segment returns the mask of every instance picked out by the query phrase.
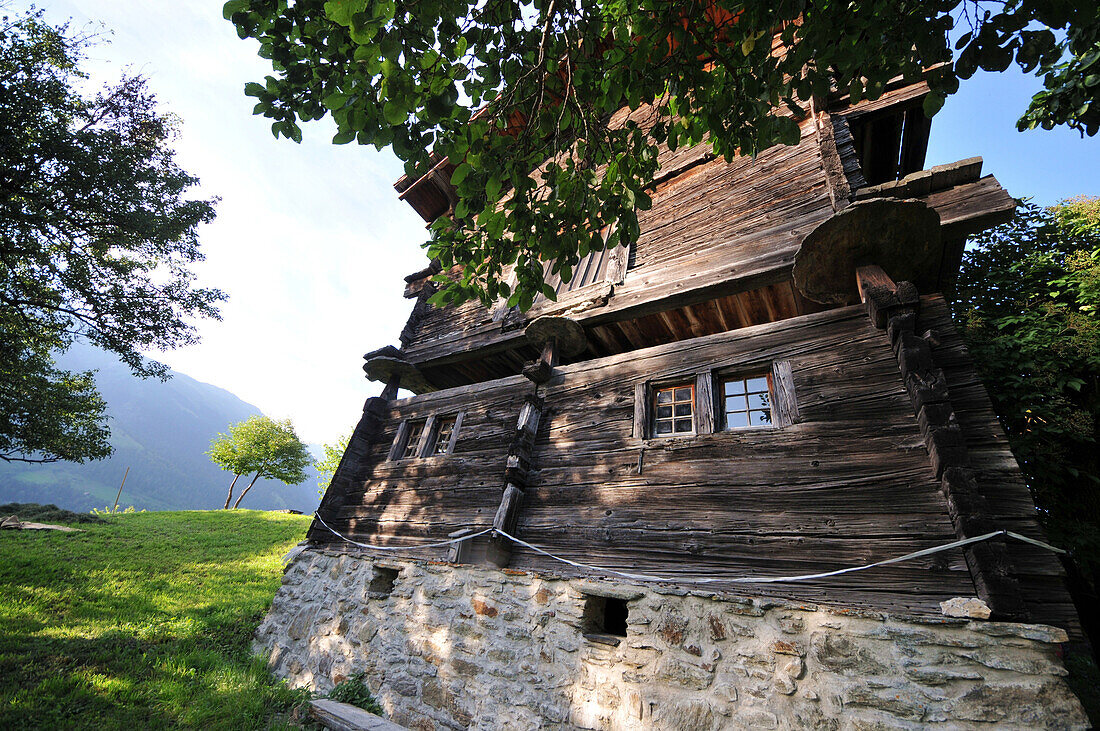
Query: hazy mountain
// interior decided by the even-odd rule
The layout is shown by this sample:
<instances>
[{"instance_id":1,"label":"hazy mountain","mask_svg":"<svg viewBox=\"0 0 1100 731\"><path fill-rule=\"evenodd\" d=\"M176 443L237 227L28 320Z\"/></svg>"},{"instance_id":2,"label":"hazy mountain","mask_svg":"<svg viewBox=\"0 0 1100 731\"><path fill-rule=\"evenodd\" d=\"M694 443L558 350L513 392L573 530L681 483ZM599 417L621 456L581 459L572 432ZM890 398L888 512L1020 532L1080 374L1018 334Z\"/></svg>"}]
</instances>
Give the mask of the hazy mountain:
<instances>
[{"instance_id":1,"label":"hazy mountain","mask_svg":"<svg viewBox=\"0 0 1100 731\"><path fill-rule=\"evenodd\" d=\"M82 464L60 463L33 465L0 462L0 502L53 503L78 512L112 505L126 469L130 468L119 505L152 510L221 508L232 476L216 467L205 453L212 439L231 425L261 411L227 391L173 371L169 381L136 378L115 356L79 343L59 359L59 366L73 371L96 370L97 387L107 403L114 454L109 459ZM241 504L241 508L268 509L291 508L311 513L319 501L316 475L311 471L308 479L297 487L270 480L258 481ZM249 483L244 476L238 481L237 492Z\"/></svg>"}]
</instances>

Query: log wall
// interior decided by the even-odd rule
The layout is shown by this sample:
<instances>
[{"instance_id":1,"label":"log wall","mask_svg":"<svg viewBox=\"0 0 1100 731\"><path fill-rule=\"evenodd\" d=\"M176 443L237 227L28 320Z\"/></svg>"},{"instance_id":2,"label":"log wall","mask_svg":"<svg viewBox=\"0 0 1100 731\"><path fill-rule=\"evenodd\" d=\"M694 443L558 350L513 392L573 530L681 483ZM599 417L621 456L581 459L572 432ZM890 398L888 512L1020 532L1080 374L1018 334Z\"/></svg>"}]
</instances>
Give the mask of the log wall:
<instances>
[{"instance_id":1,"label":"log wall","mask_svg":"<svg viewBox=\"0 0 1100 731\"><path fill-rule=\"evenodd\" d=\"M687 341L561 368L545 389L546 410L535 452L537 461L519 523L520 537L572 559L627 571L639 570L677 578L787 575L820 572L881 560L956 539L888 340L872 326L862 308L854 307ZM633 438L635 384L646 380L685 376L714 368L769 365L778 360L789 360L800 422L788 426L664 439ZM913 611L938 611L938 601L975 592L961 554L952 552L895 566L798 584L752 586L753 591L798 598ZM560 571L560 565L534 553L517 550L512 565Z\"/></svg>"},{"instance_id":2,"label":"log wall","mask_svg":"<svg viewBox=\"0 0 1100 731\"><path fill-rule=\"evenodd\" d=\"M505 488L507 456L523 401L536 395L544 404L516 529L519 537L569 559L611 568L683 579L816 573L873 562L957 539L887 336L874 327L863 306L853 306L560 367L539 387L519 376L389 402L376 441L364 452L358 472L363 478L327 522L354 539L377 545L414 545L443 540L456 531L490 527ZM634 435L636 386L651 380L694 380L699 373L730 368L750 373L785 360L798 418L782 427L658 439ZM993 508L995 525L1041 539L1033 504L941 296L924 297L918 328L936 333L935 361L942 366L981 490ZM716 585L723 589L887 610L937 613L940 600L977 594L960 550L892 566L799 584ZM1010 541L1011 556L1034 621L1050 622L1077 634L1077 623L1056 559L1039 549ZM391 461L386 459L401 421L458 413L464 414L453 455ZM516 547L510 566L568 575L580 572L526 549ZM445 548L411 552L422 558L448 558Z\"/></svg>"},{"instance_id":3,"label":"log wall","mask_svg":"<svg viewBox=\"0 0 1100 731\"><path fill-rule=\"evenodd\" d=\"M449 533L466 528L490 527L501 498L508 449L515 430L517 414L525 396L534 391L530 381L519 376L486 383L392 401L379 437L364 456L360 474L364 480L349 492L337 515L323 517L335 529L361 541L365 538L378 545L407 545L447 539ZM387 460L389 450L403 419L424 419L431 415L450 416L462 411L462 421L452 454L412 459Z\"/></svg>"}]
</instances>

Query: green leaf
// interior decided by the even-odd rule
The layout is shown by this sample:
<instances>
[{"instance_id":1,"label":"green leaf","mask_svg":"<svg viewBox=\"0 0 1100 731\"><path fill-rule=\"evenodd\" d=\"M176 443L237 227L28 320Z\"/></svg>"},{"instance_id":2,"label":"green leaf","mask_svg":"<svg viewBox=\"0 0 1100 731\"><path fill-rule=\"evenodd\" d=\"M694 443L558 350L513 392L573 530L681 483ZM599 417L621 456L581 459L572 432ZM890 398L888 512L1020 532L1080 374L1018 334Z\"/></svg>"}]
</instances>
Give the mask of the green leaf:
<instances>
[{"instance_id":1,"label":"green leaf","mask_svg":"<svg viewBox=\"0 0 1100 731\"><path fill-rule=\"evenodd\" d=\"M329 109L334 111L340 109L345 106L348 98L345 94L337 91L330 94L324 98L322 103Z\"/></svg>"},{"instance_id":2,"label":"green leaf","mask_svg":"<svg viewBox=\"0 0 1100 731\"><path fill-rule=\"evenodd\" d=\"M451 184L456 187L462 184L462 183L472 170L472 167L467 163L463 162L457 166L451 178Z\"/></svg>"},{"instance_id":3,"label":"green leaf","mask_svg":"<svg viewBox=\"0 0 1100 731\"><path fill-rule=\"evenodd\" d=\"M923 101L923 111L926 117L931 118L944 106L945 98L943 94L935 91L932 91L926 95Z\"/></svg>"},{"instance_id":4,"label":"green leaf","mask_svg":"<svg viewBox=\"0 0 1100 731\"><path fill-rule=\"evenodd\" d=\"M355 139L357 134L355 130L341 130L332 139L333 144L340 145L349 143Z\"/></svg>"},{"instance_id":5,"label":"green leaf","mask_svg":"<svg viewBox=\"0 0 1100 731\"><path fill-rule=\"evenodd\" d=\"M234 14L247 10L249 5L249 0L230 0L223 5L223 18L226 20L230 20Z\"/></svg>"},{"instance_id":6,"label":"green leaf","mask_svg":"<svg viewBox=\"0 0 1100 731\"><path fill-rule=\"evenodd\" d=\"M250 82L245 85L244 90L245 95L249 96L258 97L267 93L266 87L256 82Z\"/></svg>"},{"instance_id":7,"label":"green leaf","mask_svg":"<svg viewBox=\"0 0 1100 731\"><path fill-rule=\"evenodd\" d=\"M407 113L401 106L392 101L385 104L383 110L383 114L386 121L390 124L396 126L405 124L408 120Z\"/></svg>"}]
</instances>

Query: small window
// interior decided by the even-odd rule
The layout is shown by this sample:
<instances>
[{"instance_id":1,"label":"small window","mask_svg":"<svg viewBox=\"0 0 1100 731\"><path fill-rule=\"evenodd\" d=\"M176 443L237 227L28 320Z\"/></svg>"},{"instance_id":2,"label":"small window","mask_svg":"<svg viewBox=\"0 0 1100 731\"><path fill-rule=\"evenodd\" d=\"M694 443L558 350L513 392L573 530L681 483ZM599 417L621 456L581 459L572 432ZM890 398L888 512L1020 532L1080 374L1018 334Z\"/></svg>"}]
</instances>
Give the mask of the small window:
<instances>
[{"instance_id":1,"label":"small window","mask_svg":"<svg viewBox=\"0 0 1100 731\"><path fill-rule=\"evenodd\" d=\"M418 449L425 425L425 421L415 421L408 424L405 440L400 459L410 459L418 456Z\"/></svg>"},{"instance_id":2,"label":"small window","mask_svg":"<svg viewBox=\"0 0 1100 731\"><path fill-rule=\"evenodd\" d=\"M722 380L721 387L723 426L724 430L732 430L751 427L775 427L772 403L771 373L741 378L726 378Z\"/></svg>"},{"instance_id":3,"label":"small window","mask_svg":"<svg viewBox=\"0 0 1100 731\"><path fill-rule=\"evenodd\" d=\"M682 384L673 386L655 388L654 400L653 436L688 435L694 433L694 384Z\"/></svg>"},{"instance_id":4,"label":"small window","mask_svg":"<svg viewBox=\"0 0 1100 731\"><path fill-rule=\"evenodd\" d=\"M451 416L449 417L442 417L436 421L437 426L431 454L436 455L441 455L448 454L450 450L452 438L455 432L456 422L456 417Z\"/></svg>"},{"instance_id":5,"label":"small window","mask_svg":"<svg viewBox=\"0 0 1100 731\"><path fill-rule=\"evenodd\" d=\"M584 595L585 602L582 617L582 626L586 638L594 641L617 645L620 638L625 637L627 633L628 618L629 612L626 600L619 598L590 595Z\"/></svg>"}]
</instances>

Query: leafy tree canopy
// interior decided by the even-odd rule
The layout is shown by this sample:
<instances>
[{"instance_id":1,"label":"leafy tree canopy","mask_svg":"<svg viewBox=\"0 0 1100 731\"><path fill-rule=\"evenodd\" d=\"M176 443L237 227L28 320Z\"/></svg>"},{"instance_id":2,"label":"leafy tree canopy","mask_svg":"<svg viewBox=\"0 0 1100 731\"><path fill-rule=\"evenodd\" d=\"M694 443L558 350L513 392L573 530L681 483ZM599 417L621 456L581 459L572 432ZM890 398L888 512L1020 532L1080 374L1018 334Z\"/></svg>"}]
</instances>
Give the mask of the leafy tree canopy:
<instances>
[{"instance_id":1,"label":"leafy tree canopy","mask_svg":"<svg viewBox=\"0 0 1100 731\"><path fill-rule=\"evenodd\" d=\"M212 460L223 469L234 474L225 505L227 509L233 496L234 485L241 475L254 473L252 480L240 494L232 507L237 508L259 478L276 479L290 485L299 484L306 479L305 470L313 461L306 447L299 439L290 420L277 421L266 416L253 416L246 420L230 426L228 434L220 434L213 440L209 454Z\"/></svg>"},{"instance_id":2,"label":"leafy tree canopy","mask_svg":"<svg viewBox=\"0 0 1100 731\"><path fill-rule=\"evenodd\" d=\"M777 143L794 144L800 139L795 118L832 91L849 92L853 100L878 97L891 78L928 79L932 89L924 105L930 115L978 69L1002 71L1014 63L1044 80L1018 127L1067 125L1093 135L1100 126L1100 17L1095 0L901 0L857 3L801 0L708 0L699 4L665 0L427 0L229 0L223 9L242 37L254 37L275 71L262 83L248 83L244 91L258 100L254 112L273 118L272 133L300 141L300 122L331 116L339 129L333 142L391 146L411 176L419 176L446 155L457 167L451 180L458 192L453 214L434 223L428 252L448 269L460 264L463 274L455 280L441 274L437 304L479 297L488 304L501 295L525 310L543 287L543 261L568 281L577 262L592 249L629 243L638 236L637 212L650 206L646 190L656 171L658 145L673 149L707 140L719 155L754 154ZM617 110L649 105L658 113L645 120L611 120ZM515 289L501 277L505 267L516 265Z\"/></svg>"},{"instance_id":3,"label":"leafy tree canopy","mask_svg":"<svg viewBox=\"0 0 1100 731\"><path fill-rule=\"evenodd\" d=\"M55 368L52 356L80 337L119 356L138 375L167 377L167 366L143 359L138 349L167 349L196 341L192 317L217 317L216 303L225 297L220 291L195 287L189 266L200 259L197 226L214 218L213 201L189 199L186 192L199 182L173 162L174 119L159 113L142 77L127 77L91 96L77 91L85 76L78 68L90 39L72 35L66 26L52 27L34 11L0 20L0 246L0 460L40 461L97 459L110 454L104 410L90 373L74 374Z\"/></svg>"},{"instance_id":4,"label":"leafy tree canopy","mask_svg":"<svg viewBox=\"0 0 1100 731\"><path fill-rule=\"evenodd\" d=\"M964 258L953 311L1052 538L1092 556L1090 560L1100 567L1100 256L1100 198L1076 198L1046 209L1025 203L1013 221L985 232Z\"/></svg>"}]
</instances>

